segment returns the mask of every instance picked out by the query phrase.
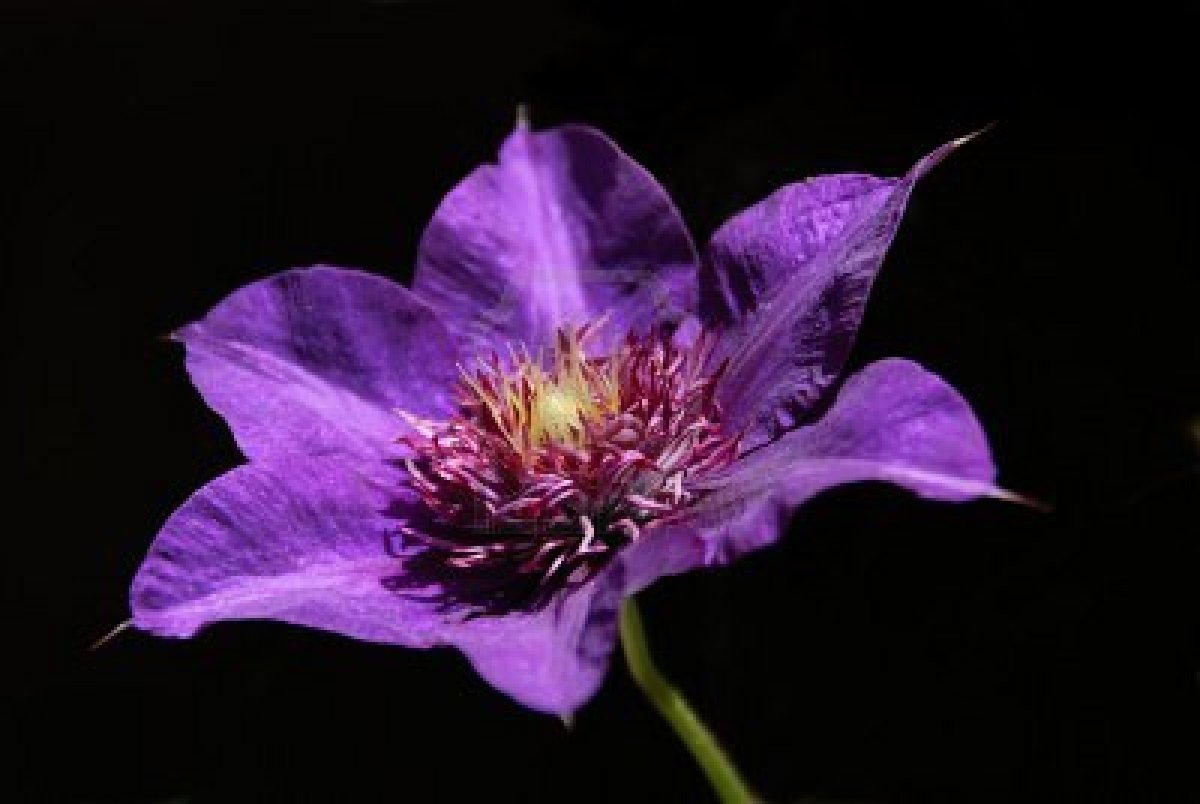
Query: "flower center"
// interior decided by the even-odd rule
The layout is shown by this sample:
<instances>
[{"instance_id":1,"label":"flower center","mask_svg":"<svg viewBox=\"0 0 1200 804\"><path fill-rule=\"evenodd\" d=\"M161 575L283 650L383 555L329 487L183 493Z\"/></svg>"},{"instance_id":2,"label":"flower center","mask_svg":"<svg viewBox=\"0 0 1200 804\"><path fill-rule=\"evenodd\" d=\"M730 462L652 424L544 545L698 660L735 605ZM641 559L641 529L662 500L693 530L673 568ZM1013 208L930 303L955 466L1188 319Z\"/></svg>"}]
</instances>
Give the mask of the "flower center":
<instances>
[{"instance_id":1,"label":"flower center","mask_svg":"<svg viewBox=\"0 0 1200 804\"><path fill-rule=\"evenodd\" d=\"M611 354L590 358L585 351L596 322L581 327L560 329L552 348L535 356L523 347L509 348L506 360L496 353L461 371L458 412L446 422L434 423L410 419L418 433L401 439L415 454L407 463L411 485L423 502L424 515L399 527L407 571L397 588L433 587L445 608L463 608L473 615L539 608L563 588L587 582L621 549L650 534L657 523L691 505L700 493L694 486L698 477L727 465L737 454L738 438L723 432L714 387L724 367L711 367L712 341L704 335L685 348L661 336L629 337Z\"/></svg>"},{"instance_id":2,"label":"flower center","mask_svg":"<svg viewBox=\"0 0 1200 804\"><path fill-rule=\"evenodd\" d=\"M489 418L492 427L503 436L514 451L528 459L537 450L553 443L581 446L588 426L618 411L620 403L619 379L614 362L589 360L583 350L583 343L589 333L588 327L576 330L561 330L549 357L532 358L525 349L509 348L509 363L503 366L497 354L473 371L462 370L463 384L468 392L466 404Z\"/></svg>"}]
</instances>

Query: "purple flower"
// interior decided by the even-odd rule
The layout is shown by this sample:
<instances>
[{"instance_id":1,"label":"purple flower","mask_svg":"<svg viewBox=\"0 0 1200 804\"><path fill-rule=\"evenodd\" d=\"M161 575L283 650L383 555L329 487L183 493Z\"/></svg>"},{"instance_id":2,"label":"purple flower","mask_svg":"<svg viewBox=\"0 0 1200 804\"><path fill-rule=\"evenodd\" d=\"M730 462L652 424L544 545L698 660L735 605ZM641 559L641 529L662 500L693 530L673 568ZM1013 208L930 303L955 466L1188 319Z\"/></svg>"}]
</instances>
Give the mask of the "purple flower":
<instances>
[{"instance_id":1,"label":"purple flower","mask_svg":"<svg viewBox=\"0 0 1200 804\"><path fill-rule=\"evenodd\" d=\"M409 647L456 646L489 682L531 708L563 714L577 709L599 686L613 648L619 602L662 576L723 563L776 540L791 510L824 489L850 482L881 479L941 501L1000 495L984 434L964 400L948 384L911 361L890 358L869 365L835 388L872 284L915 182L960 142L940 147L900 178L832 174L785 187L723 224L700 256L671 201L653 177L594 129L569 127L534 133L520 127L503 144L497 164L479 167L446 196L423 235L412 290L376 276L329 266L287 271L242 288L175 336L186 346L188 371L206 402L226 420L249 462L208 483L168 518L131 585L134 625L162 636L188 637L215 620L269 618Z\"/></svg>"}]
</instances>

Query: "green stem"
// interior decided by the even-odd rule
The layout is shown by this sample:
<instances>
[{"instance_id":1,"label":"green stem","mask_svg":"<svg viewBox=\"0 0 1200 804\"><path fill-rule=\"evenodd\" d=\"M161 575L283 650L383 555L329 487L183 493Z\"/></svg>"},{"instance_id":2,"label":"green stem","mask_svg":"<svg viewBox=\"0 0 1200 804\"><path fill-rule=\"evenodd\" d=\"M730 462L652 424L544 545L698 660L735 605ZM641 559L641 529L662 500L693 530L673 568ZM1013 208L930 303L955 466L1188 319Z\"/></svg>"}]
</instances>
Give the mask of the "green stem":
<instances>
[{"instance_id":1,"label":"green stem","mask_svg":"<svg viewBox=\"0 0 1200 804\"><path fill-rule=\"evenodd\" d=\"M620 631L622 647L631 676L663 718L669 723L707 777L715 793L724 804L749 804L758 800L744 782L720 745L696 715L683 697L661 674L655 666L649 652L640 614L633 597L623 603L620 614Z\"/></svg>"}]
</instances>

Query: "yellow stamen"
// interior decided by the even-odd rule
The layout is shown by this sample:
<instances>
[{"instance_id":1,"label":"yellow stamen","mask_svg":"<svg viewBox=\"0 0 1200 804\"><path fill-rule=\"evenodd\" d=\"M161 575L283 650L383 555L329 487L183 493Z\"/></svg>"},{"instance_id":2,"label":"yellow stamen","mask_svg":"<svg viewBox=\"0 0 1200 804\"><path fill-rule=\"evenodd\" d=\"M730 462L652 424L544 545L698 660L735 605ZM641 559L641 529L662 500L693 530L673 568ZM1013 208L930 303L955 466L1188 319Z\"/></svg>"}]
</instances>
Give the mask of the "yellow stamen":
<instances>
[{"instance_id":1,"label":"yellow stamen","mask_svg":"<svg viewBox=\"0 0 1200 804\"><path fill-rule=\"evenodd\" d=\"M583 350L580 331L572 329L562 329L547 360L534 359L523 349L509 349L510 366L500 370L485 364L473 373L462 371L464 384L474 398L486 409L514 450L524 454L550 443L584 446L586 425L619 410L617 367L613 361L588 359Z\"/></svg>"}]
</instances>

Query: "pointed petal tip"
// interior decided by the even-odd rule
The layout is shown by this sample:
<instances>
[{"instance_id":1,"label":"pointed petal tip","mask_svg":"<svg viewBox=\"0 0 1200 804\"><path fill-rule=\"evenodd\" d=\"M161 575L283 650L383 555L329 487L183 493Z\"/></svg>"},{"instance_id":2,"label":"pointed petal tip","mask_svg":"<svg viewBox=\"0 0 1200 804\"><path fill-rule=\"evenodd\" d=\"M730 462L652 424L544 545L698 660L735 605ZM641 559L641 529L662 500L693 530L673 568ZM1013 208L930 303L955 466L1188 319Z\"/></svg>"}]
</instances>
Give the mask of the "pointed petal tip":
<instances>
[{"instance_id":1,"label":"pointed petal tip","mask_svg":"<svg viewBox=\"0 0 1200 804\"><path fill-rule=\"evenodd\" d=\"M909 172L908 177L910 181L922 178L936 167L950 155L968 143L989 132L997 125L999 121L992 121L985 126L951 140L921 158Z\"/></svg>"},{"instance_id":2,"label":"pointed petal tip","mask_svg":"<svg viewBox=\"0 0 1200 804\"><path fill-rule=\"evenodd\" d=\"M1007 502L1018 504L1042 513L1051 513L1055 510L1053 505L1024 494L995 486L988 493L989 497Z\"/></svg>"},{"instance_id":3,"label":"pointed petal tip","mask_svg":"<svg viewBox=\"0 0 1200 804\"><path fill-rule=\"evenodd\" d=\"M133 619L129 618L121 622L91 644L88 649L90 651L95 651L102 647L117 636L134 625Z\"/></svg>"},{"instance_id":4,"label":"pointed petal tip","mask_svg":"<svg viewBox=\"0 0 1200 804\"><path fill-rule=\"evenodd\" d=\"M950 141L949 145L952 149L956 149L989 132L999 125L999 120L993 120L980 128L959 137Z\"/></svg>"}]
</instances>

